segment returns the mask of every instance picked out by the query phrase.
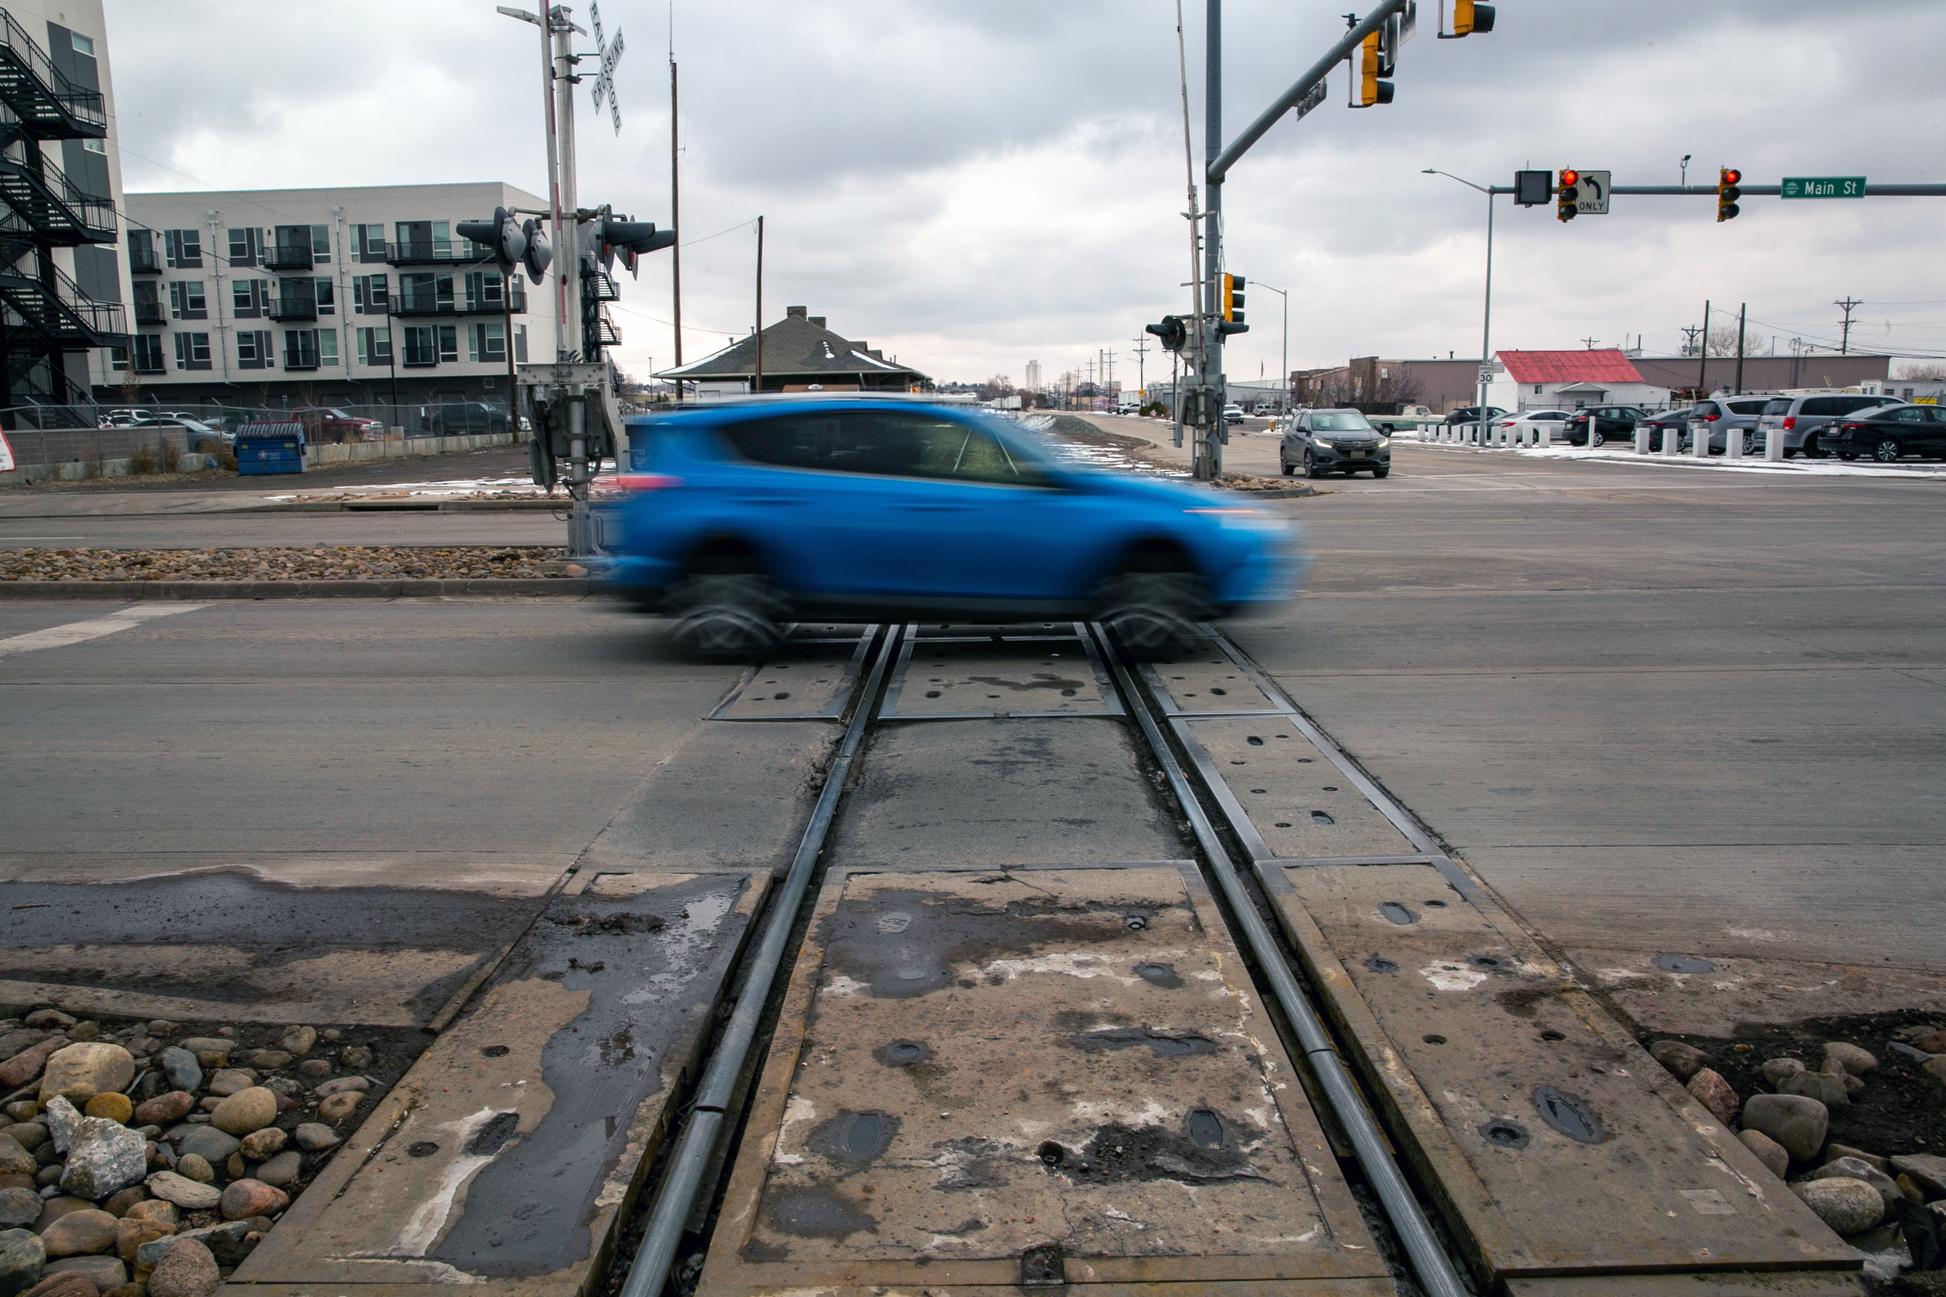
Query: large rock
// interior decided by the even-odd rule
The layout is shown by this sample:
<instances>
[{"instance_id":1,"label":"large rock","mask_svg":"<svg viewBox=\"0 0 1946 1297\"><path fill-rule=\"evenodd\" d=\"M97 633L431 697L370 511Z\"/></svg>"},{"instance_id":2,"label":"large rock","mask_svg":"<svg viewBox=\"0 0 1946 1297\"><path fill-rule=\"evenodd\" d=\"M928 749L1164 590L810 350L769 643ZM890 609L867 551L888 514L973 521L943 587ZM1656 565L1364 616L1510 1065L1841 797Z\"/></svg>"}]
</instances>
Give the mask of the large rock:
<instances>
[{"instance_id":1,"label":"large rock","mask_svg":"<svg viewBox=\"0 0 1946 1297\"><path fill-rule=\"evenodd\" d=\"M193 1211L214 1209L221 1200L221 1191L209 1185L199 1183L173 1172L165 1171L152 1174L146 1182L151 1194L182 1209Z\"/></svg>"},{"instance_id":2,"label":"large rock","mask_svg":"<svg viewBox=\"0 0 1946 1297\"><path fill-rule=\"evenodd\" d=\"M1824 1053L1826 1059L1834 1059L1842 1065L1847 1073L1855 1077L1861 1077L1879 1066L1875 1055L1861 1047L1848 1042L1825 1042Z\"/></svg>"},{"instance_id":3,"label":"large rock","mask_svg":"<svg viewBox=\"0 0 1946 1297\"><path fill-rule=\"evenodd\" d=\"M254 1132L243 1137L240 1150L245 1158L254 1162L265 1161L281 1152L290 1137L280 1128L272 1126Z\"/></svg>"},{"instance_id":4,"label":"large rock","mask_svg":"<svg viewBox=\"0 0 1946 1297\"><path fill-rule=\"evenodd\" d=\"M202 1157L212 1165L219 1165L240 1148L240 1141L238 1137L216 1128L212 1125L191 1126L174 1142L178 1156L193 1154Z\"/></svg>"},{"instance_id":5,"label":"large rock","mask_svg":"<svg viewBox=\"0 0 1946 1297\"><path fill-rule=\"evenodd\" d=\"M175 1227L157 1220L125 1217L117 1222L115 1252L124 1262L135 1264L137 1251L142 1244L174 1236Z\"/></svg>"},{"instance_id":6,"label":"large rock","mask_svg":"<svg viewBox=\"0 0 1946 1297\"><path fill-rule=\"evenodd\" d=\"M309 1152L325 1151L335 1147L341 1142L341 1138L328 1126L318 1122L308 1122L298 1125L293 1133L294 1140L302 1150Z\"/></svg>"},{"instance_id":7,"label":"large rock","mask_svg":"<svg viewBox=\"0 0 1946 1297\"><path fill-rule=\"evenodd\" d=\"M104 1293L127 1282L128 1271L119 1259L111 1255L91 1255L70 1257L47 1262L44 1275L75 1274L84 1276L90 1280Z\"/></svg>"},{"instance_id":8,"label":"large rock","mask_svg":"<svg viewBox=\"0 0 1946 1297\"><path fill-rule=\"evenodd\" d=\"M207 1094L219 1098L226 1098L252 1086L256 1083L256 1075L251 1071L235 1068L223 1068L214 1072L207 1083Z\"/></svg>"},{"instance_id":9,"label":"large rock","mask_svg":"<svg viewBox=\"0 0 1946 1297\"><path fill-rule=\"evenodd\" d=\"M0 1135L0 1174L13 1174L34 1175L40 1167L35 1154L25 1148L9 1135Z\"/></svg>"},{"instance_id":10,"label":"large rock","mask_svg":"<svg viewBox=\"0 0 1946 1297\"><path fill-rule=\"evenodd\" d=\"M1805 1064L1799 1059L1787 1057L1779 1057L1768 1060L1761 1065L1760 1071L1765 1080L1773 1089L1779 1087L1784 1080L1807 1070Z\"/></svg>"},{"instance_id":11,"label":"large rock","mask_svg":"<svg viewBox=\"0 0 1946 1297\"><path fill-rule=\"evenodd\" d=\"M140 1133L118 1123L101 1118L84 1118L71 1142L65 1169L59 1182L62 1188L78 1196L98 1200L141 1181L147 1170L146 1141Z\"/></svg>"},{"instance_id":12,"label":"large rock","mask_svg":"<svg viewBox=\"0 0 1946 1297\"><path fill-rule=\"evenodd\" d=\"M289 1196L281 1190L256 1179L244 1178L232 1182L221 1194L219 1209L225 1220L234 1221L257 1216L270 1216L282 1211L289 1203Z\"/></svg>"},{"instance_id":13,"label":"large rock","mask_svg":"<svg viewBox=\"0 0 1946 1297\"><path fill-rule=\"evenodd\" d=\"M169 1084L178 1090L193 1092L201 1086L203 1079L203 1070L195 1054L179 1046L173 1046L163 1050L159 1056L158 1061Z\"/></svg>"},{"instance_id":14,"label":"large rock","mask_svg":"<svg viewBox=\"0 0 1946 1297\"><path fill-rule=\"evenodd\" d=\"M67 1213L49 1225L40 1234L48 1259L80 1255L92 1255L108 1252L114 1247L119 1223L111 1214L94 1208Z\"/></svg>"},{"instance_id":15,"label":"large rock","mask_svg":"<svg viewBox=\"0 0 1946 1297\"><path fill-rule=\"evenodd\" d=\"M1829 1127L1829 1112L1825 1105L1817 1100L1796 1095L1774 1094L1751 1096L1743 1106L1742 1123L1745 1129L1757 1130L1778 1143L1795 1161L1806 1162L1814 1160L1825 1142Z\"/></svg>"},{"instance_id":16,"label":"large rock","mask_svg":"<svg viewBox=\"0 0 1946 1297\"><path fill-rule=\"evenodd\" d=\"M214 1255L219 1265L233 1267L239 1264L254 1247L255 1241L249 1236L266 1234L273 1224L268 1218L248 1218L181 1232L174 1239L151 1242L140 1247L137 1252L136 1268L153 1268L176 1240L191 1240L208 1247Z\"/></svg>"},{"instance_id":17,"label":"large rock","mask_svg":"<svg viewBox=\"0 0 1946 1297\"><path fill-rule=\"evenodd\" d=\"M195 1097L187 1091L173 1090L148 1099L134 1109L133 1120L137 1126L174 1124L188 1114L195 1107Z\"/></svg>"},{"instance_id":18,"label":"large rock","mask_svg":"<svg viewBox=\"0 0 1946 1297\"><path fill-rule=\"evenodd\" d=\"M1725 1126L1733 1127L1740 1105L1740 1099L1733 1087L1718 1072L1704 1066L1689 1079L1686 1089Z\"/></svg>"},{"instance_id":19,"label":"large rock","mask_svg":"<svg viewBox=\"0 0 1946 1297\"><path fill-rule=\"evenodd\" d=\"M124 1218L147 1221L167 1226L172 1231L180 1225L179 1209L173 1204L157 1198L149 1198L130 1207Z\"/></svg>"},{"instance_id":20,"label":"large rock","mask_svg":"<svg viewBox=\"0 0 1946 1297\"><path fill-rule=\"evenodd\" d=\"M33 1190L22 1187L0 1188L0 1230L26 1227L36 1221L42 1208L42 1200Z\"/></svg>"},{"instance_id":21,"label":"large rock","mask_svg":"<svg viewBox=\"0 0 1946 1297\"><path fill-rule=\"evenodd\" d=\"M1874 1228L1885 1216L1885 1203L1879 1192L1868 1183L1843 1176L1801 1182L1791 1186L1801 1200L1835 1232L1843 1236L1855 1235Z\"/></svg>"},{"instance_id":22,"label":"large rock","mask_svg":"<svg viewBox=\"0 0 1946 1297\"><path fill-rule=\"evenodd\" d=\"M1652 1043L1649 1049L1652 1057L1679 1080L1686 1082L1708 1063L1708 1055L1703 1051L1684 1042L1664 1039Z\"/></svg>"},{"instance_id":23,"label":"large rock","mask_svg":"<svg viewBox=\"0 0 1946 1297\"><path fill-rule=\"evenodd\" d=\"M1778 1087L1780 1094L1799 1096L1815 1100L1829 1107L1847 1106L1849 1102L1849 1090L1842 1078L1819 1072L1806 1071L1787 1078Z\"/></svg>"},{"instance_id":24,"label":"large rock","mask_svg":"<svg viewBox=\"0 0 1946 1297\"><path fill-rule=\"evenodd\" d=\"M281 1189L288 1189L298 1179L302 1169L302 1154L296 1150L288 1150L269 1158L256 1168L255 1178L270 1186Z\"/></svg>"},{"instance_id":25,"label":"large rock","mask_svg":"<svg viewBox=\"0 0 1946 1297\"><path fill-rule=\"evenodd\" d=\"M0 1064L0 1093L21 1088L41 1075L47 1059L67 1045L65 1037L54 1036L28 1048Z\"/></svg>"},{"instance_id":26,"label":"large rock","mask_svg":"<svg viewBox=\"0 0 1946 1297\"><path fill-rule=\"evenodd\" d=\"M1750 1152L1758 1158L1772 1174L1781 1179L1788 1175L1789 1155L1783 1148L1768 1136L1757 1130L1746 1129L1738 1132L1738 1138Z\"/></svg>"},{"instance_id":27,"label":"large rock","mask_svg":"<svg viewBox=\"0 0 1946 1297\"><path fill-rule=\"evenodd\" d=\"M40 1029L20 1027L0 1032L0 1060L9 1059L35 1045L39 1044L49 1038L50 1032Z\"/></svg>"},{"instance_id":28,"label":"large rock","mask_svg":"<svg viewBox=\"0 0 1946 1297\"><path fill-rule=\"evenodd\" d=\"M43 1115L43 1120L49 1130L55 1149L62 1154L66 1152L79 1128L83 1118L79 1110L64 1097L57 1097L49 1102Z\"/></svg>"},{"instance_id":29,"label":"large rock","mask_svg":"<svg viewBox=\"0 0 1946 1297\"><path fill-rule=\"evenodd\" d=\"M49 1056L42 1073L39 1097L44 1106L57 1094L76 1104L84 1104L97 1094L125 1089L134 1078L134 1059L122 1045L102 1042L79 1042L66 1045Z\"/></svg>"},{"instance_id":30,"label":"large rock","mask_svg":"<svg viewBox=\"0 0 1946 1297\"><path fill-rule=\"evenodd\" d=\"M1935 1154L1905 1154L1893 1156L1890 1160L1891 1170L1908 1176L1931 1196L1946 1196L1946 1156Z\"/></svg>"},{"instance_id":31,"label":"large rock","mask_svg":"<svg viewBox=\"0 0 1946 1297\"><path fill-rule=\"evenodd\" d=\"M216 1292L221 1280L216 1259L208 1247L196 1239L185 1238L173 1241L166 1249L149 1278L148 1291L150 1297L209 1297Z\"/></svg>"},{"instance_id":32,"label":"large rock","mask_svg":"<svg viewBox=\"0 0 1946 1297\"><path fill-rule=\"evenodd\" d=\"M178 1042L178 1047L191 1053L204 1069L214 1069L226 1066L230 1054L235 1047L235 1042L225 1037L187 1037Z\"/></svg>"},{"instance_id":33,"label":"large rock","mask_svg":"<svg viewBox=\"0 0 1946 1297\"><path fill-rule=\"evenodd\" d=\"M235 1136L244 1136L269 1126L275 1122L279 1111L276 1094L265 1087L253 1086L223 1099L212 1113L211 1124L219 1130Z\"/></svg>"},{"instance_id":34,"label":"large rock","mask_svg":"<svg viewBox=\"0 0 1946 1297\"><path fill-rule=\"evenodd\" d=\"M212 1184L216 1179L215 1170L208 1160L199 1155L191 1153L180 1156L174 1169L187 1179L203 1184Z\"/></svg>"},{"instance_id":35,"label":"large rock","mask_svg":"<svg viewBox=\"0 0 1946 1297\"><path fill-rule=\"evenodd\" d=\"M1849 1178L1871 1185L1880 1195L1888 1212L1903 1196L1892 1177L1860 1158L1844 1157L1826 1163L1811 1174L1812 1181L1836 1178Z\"/></svg>"},{"instance_id":36,"label":"large rock","mask_svg":"<svg viewBox=\"0 0 1946 1297\"><path fill-rule=\"evenodd\" d=\"M24 1229L0 1230L0 1297L15 1297L39 1281L46 1260L44 1246L38 1236Z\"/></svg>"},{"instance_id":37,"label":"large rock","mask_svg":"<svg viewBox=\"0 0 1946 1297\"><path fill-rule=\"evenodd\" d=\"M278 1048L298 1058L303 1058L314 1048L317 1041L317 1033L314 1028L303 1025L289 1027L278 1039Z\"/></svg>"},{"instance_id":38,"label":"large rock","mask_svg":"<svg viewBox=\"0 0 1946 1297\"><path fill-rule=\"evenodd\" d=\"M22 1297L104 1297L101 1291L87 1275L72 1273L57 1273L47 1277L26 1292Z\"/></svg>"},{"instance_id":39,"label":"large rock","mask_svg":"<svg viewBox=\"0 0 1946 1297\"><path fill-rule=\"evenodd\" d=\"M340 1125L353 1115L365 1097L365 1093L358 1091L343 1091L324 1098L319 1104L318 1115L321 1119L334 1125Z\"/></svg>"}]
</instances>

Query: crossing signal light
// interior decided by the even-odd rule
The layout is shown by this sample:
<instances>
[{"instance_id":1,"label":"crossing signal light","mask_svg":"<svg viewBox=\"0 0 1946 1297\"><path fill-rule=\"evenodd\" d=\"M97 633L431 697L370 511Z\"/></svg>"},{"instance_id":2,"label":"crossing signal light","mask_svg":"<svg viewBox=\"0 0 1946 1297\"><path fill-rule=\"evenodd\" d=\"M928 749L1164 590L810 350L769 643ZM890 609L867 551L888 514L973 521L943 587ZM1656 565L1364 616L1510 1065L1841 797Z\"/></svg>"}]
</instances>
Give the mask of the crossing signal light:
<instances>
[{"instance_id":1,"label":"crossing signal light","mask_svg":"<svg viewBox=\"0 0 1946 1297\"><path fill-rule=\"evenodd\" d=\"M1741 172L1737 168L1724 167L1719 169L1719 182L1717 188L1717 222L1721 222L1733 219L1739 215L1739 208Z\"/></svg>"},{"instance_id":2,"label":"crossing signal light","mask_svg":"<svg viewBox=\"0 0 1946 1297\"><path fill-rule=\"evenodd\" d=\"M635 221L604 214L595 223L596 251L604 267L608 267L617 256L633 276L636 272L640 255L671 247L676 242L677 234L673 229L660 230L652 223Z\"/></svg>"},{"instance_id":3,"label":"crossing signal light","mask_svg":"<svg viewBox=\"0 0 1946 1297\"><path fill-rule=\"evenodd\" d=\"M1246 280L1243 276L1226 273L1222 276L1221 331L1225 333L1239 333L1247 330L1249 325L1245 322Z\"/></svg>"},{"instance_id":4,"label":"crossing signal light","mask_svg":"<svg viewBox=\"0 0 1946 1297\"><path fill-rule=\"evenodd\" d=\"M1382 79L1382 73L1390 70L1385 66L1380 33L1374 32L1363 40L1360 45L1358 78L1353 107L1366 107L1394 102L1394 87L1391 81Z\"/></svg>"},{"instance_id":5,"label":"crossing signal light","mask_svg":"<svg viewBox=\"0 0 1946 1297\"><path fill-rule=\"evenodd\" d=\"M1577 213L1579 171L1572 168L1565 168L1560 171L1557 189L1557 219L1564 222L1574 219Z\"/></svg>"},{"instance_id":6,"label":"crossing signal light","mask_svg":"<svg viewBox=\"0 0 1946 1297\"><path fill-rule=\"evenodd\" d=\"M1464 37L1471 34L1489 34L1494 29L1495 15L1494 5L1487 3L1481 3L1476 0L1455 0L1452 37Z\"/></svg>"},{"instance_id":7,"label":"crossing signal light","mask_svg":"<svg viewBox=\"0 0 1946 1297\"><path fill-rule=\"evenodd\" d=\"M1174 353L1182 351L1187 339L1187 331L1185 323L1180 316L1168 315L1159 322L1146 325L1144 331L1158 337L1164 350Z\"/></svg>"}]
</instances>

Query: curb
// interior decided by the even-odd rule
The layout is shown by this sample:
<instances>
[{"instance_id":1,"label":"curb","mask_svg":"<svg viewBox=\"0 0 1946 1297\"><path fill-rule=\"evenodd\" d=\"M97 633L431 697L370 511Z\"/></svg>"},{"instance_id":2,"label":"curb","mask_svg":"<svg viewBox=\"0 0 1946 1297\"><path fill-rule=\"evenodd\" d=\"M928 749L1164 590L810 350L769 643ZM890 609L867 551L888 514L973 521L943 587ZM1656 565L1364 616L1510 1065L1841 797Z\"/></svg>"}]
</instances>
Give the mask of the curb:
<instances>
[{"instance_id":1,"label":"curb","mask_svg":"<svg viewBox=\"0 0 1946 1297\"><path fill-rule=\"evenodd\" d=\"M597 591L592 578L455 578L190 581L180 580L61 580L0 582L0 599L94 599L120 601L147 599L191 600L301 598L361 598L376 599L461 596L586 597Z\"/></svg>"},{"instance_id":2,"label":"curb","mask_svg":"<svg viewBox=\"0 0 1946 1297\"><path fill-rule=\"evenodd\" d=\"M351 498L335 501L282 502L254 505L222 512L255 513L358 512L397 512L420 513L443 512L482 512L508 510L555 510L565 508L568 502L562 500L534 499L421 501L417 500L370 500Z\"/></svg>"}]
</instances>

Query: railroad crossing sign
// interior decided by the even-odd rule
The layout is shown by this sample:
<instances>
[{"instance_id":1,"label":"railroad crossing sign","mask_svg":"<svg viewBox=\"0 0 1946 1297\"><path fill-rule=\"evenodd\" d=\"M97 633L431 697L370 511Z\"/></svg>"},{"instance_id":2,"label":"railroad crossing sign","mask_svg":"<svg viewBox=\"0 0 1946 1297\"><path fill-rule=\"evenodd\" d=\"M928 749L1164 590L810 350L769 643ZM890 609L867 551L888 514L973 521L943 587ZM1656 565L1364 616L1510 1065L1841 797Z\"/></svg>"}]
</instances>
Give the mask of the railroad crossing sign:
<instances>
[{"instance_id":1,"label":"railroad crossing sign","mask_svg":"<svg viewBox=\"0 0 1946 1297\"><path fill-rule=\"evenodd\" d=\"M1783 177L1780 197L1786 199L1856 199L1865 197L1867 181L1865 176L1848 177Z\"/></svg>"},{"instance_id":2,"label":"railroad crossing sign","mask_svg":"<svg viewBox=\"0 0 1946 1297\"><path fill-rule=\"evenodd\" d=\"M624 50L623 33L619 28L612 42L605 41L597 4L591 1L590 14L595 42L600 52L600 70L594 80L592 94L594 106L598 109L607 98L614 130L618 135L621 124L618 99L615 92L612 74Z\"/></svg>"},{"instance_id":3,"label":"railroad crossing sign","mask_svg":"<svg viewBox=\"0 0 1946 1297\"><path fill-rule=\"evenodd\" d=\"M1579 173L1575 209L1578 214L1607 214L1609 210L1611 172L1607 170L1592 171L1584 170Z\"/></svg>"},{"instance_id":4,"label":"railroad crossing sign","mask_svg":"<svg viewBox=\"0 0 1946 1297\"><path fill-rule=\"evenodd\" d=\"M1294 119L1301 119L1325 100L1327 88L1327 80L1321 79L1293 107Z\"/></svg>"}]
</instances>

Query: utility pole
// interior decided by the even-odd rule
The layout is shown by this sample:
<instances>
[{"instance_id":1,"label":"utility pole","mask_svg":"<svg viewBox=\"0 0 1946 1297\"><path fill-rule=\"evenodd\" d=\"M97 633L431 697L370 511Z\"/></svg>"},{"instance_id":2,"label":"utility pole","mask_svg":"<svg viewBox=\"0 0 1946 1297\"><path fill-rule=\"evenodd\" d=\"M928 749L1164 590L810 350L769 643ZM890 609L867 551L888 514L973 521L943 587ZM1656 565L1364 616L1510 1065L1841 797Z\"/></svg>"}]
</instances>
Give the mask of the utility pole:
<instances>
[{"instance_id":1,"label":"utility pole","mask_svg":"<svg viewBox=\"0 0 1946 1297\"><path fill-rule=\"evenodd\" d=\"M1697 326L1684 326L1681 330L1685 336L1685 345L1686 351L1695 349L1697 336L1700 331Z\"/></svg>"},{"instance_id":2,"label":"utility pole","mask_svg":"<svg viewBox=\"0 0 1946 1297\"><path fill-rule=\"evenodd\" d=\"M755 284L755 349L753 394L761 394L763 377L763 359L762 322L764 217L760 214L757 221L756 275Z\"/></svg>"},{"instance_id":3,"label":"utility pole","mask_svg":"<svg viewBox=\"0 0 1946 1297\"><path fill-rule=\"evenodd\" d=\"M1222 441L1228 434L1222 419L1222 406L1226 400L1222 340L1220 332L1222 255L1221 240L1221 215L1223 174L1215 165L1222 154L1222 43L1221 0L1206 0L1205 203L1204 269L1206 280L1201 382L1210 396L1200 412L1202 423L1193 460L1193 475L1197 480L1214 481L1222 472Z\"/></svg>"},{"instance_id":4,"label":"utility pole","mask_svg":"<svg viewBox=\"0 0 1946 1297\"><path fill-rule=\"evenodd\" d=\"M1708 395L1707 374L1707 361L1710 342L1709 335L1710 302L1706 301L1701 334L1702 342L1699 352L1699 366L1698 389L1702 395Z\"/></svg>"},{"instance_id":5,"label":"utility pole","mask_svg":"<svg viewBox=\"0 0 1946 1297\"><path fill-rule=\"evenodd\" d=\"M1138 398L1146 403L1145 363L1146 335L1134 339L1135 350L1138 361Z\"/></svg>"},{"instance_id":6,"label":"utility pole","mask_svg":"<svg viewBox=\"0 0 1946 1297\"><path fill-rule=\"evenodd\" d=\"M1592 350L1595 344L1598 339L1590 337L1583 338L1586 349Z\"/></svg>"},{"instance_id":7,"label":"utility pole","mask_svg":"<svg viewBox=\"0 0 1946 1297\"><path fill-rule=\"evenodd\" d=\"M1852 322L1851 316L1855 307L1862 304L1860 300L1848 298L1832 303L1841 307L1845 313L1842 325L1843 332L1841 338L1841 355L1848 354L1848 346L1849 332Z\"/></svg>"},{"instance_id":8,"label":"utility pole","mask_svg":"<svg viewBox=\"0 0 1946 1297\"><path fill-rule=\"evenodd\" d=\"M1743 394L1743 368L1745 353L1745 335L1747 303L1740 303L1738 323L1738 346L1734 385L1737 394Z\"/></svg>"},{"instance_id":9,"label":"utility pole","mask_svg":"<svg viewBox=\"0 0 1946 1297\"><path fill-rule=\"evenodd\" d=\"M678 68L673 53L673 37L669 54L671 151L670 158L671 190L671 225L680 230L679 191L679 149ZM674 349L674 368L679 370L683 363L680 263L680 243L672 246L672 290ZM680 404L682 397L682 383L679 377L676 381L675 400Z\"/></svg>"},{"instance_id":10,"label":"utility pole","mask_svg":"<svg viewBox=\"0 0 1946 1297\"><path fill-rule=\"evenodd\" d=\"M1116 353L1112 350L1105 352L1106 374L1105 385L1112 389L1114 385L1113 374Z\"/></svg>"}]
</instances>

